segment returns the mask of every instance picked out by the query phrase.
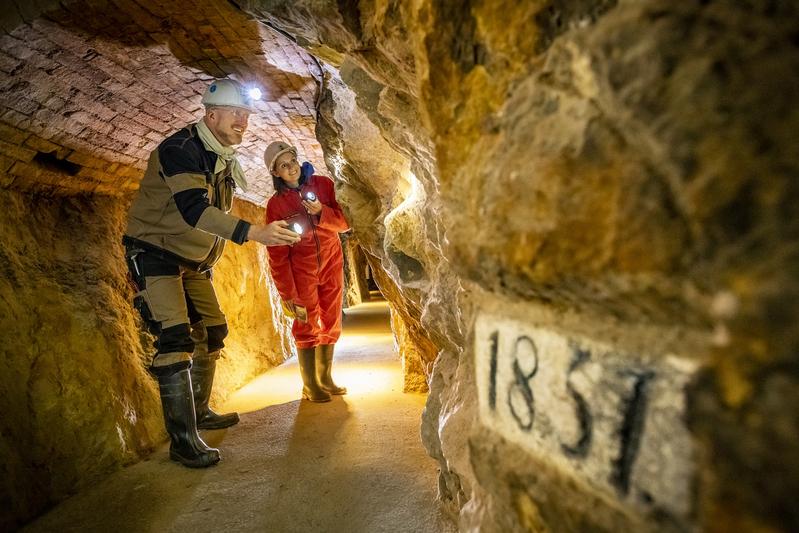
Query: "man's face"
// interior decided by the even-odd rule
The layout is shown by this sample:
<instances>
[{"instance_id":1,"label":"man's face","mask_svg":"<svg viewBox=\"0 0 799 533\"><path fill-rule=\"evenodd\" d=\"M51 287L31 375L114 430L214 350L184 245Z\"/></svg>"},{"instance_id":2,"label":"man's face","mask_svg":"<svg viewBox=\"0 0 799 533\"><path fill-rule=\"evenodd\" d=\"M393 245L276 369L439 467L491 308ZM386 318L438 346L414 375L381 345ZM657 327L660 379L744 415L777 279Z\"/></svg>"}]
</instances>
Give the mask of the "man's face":
<instances>
[{"instance_id":1,"label":"man's face","mask_svg":"<svg viewBox=\"0 0 799 533\"><path fill-rule=\"evenodd\" d=\"M231 146L240 144L247 129L250 112L244 109L235 107L213 107L206 112L205 121L208 127L220 143L224 146Z\"/></svg>"}]
</instances>

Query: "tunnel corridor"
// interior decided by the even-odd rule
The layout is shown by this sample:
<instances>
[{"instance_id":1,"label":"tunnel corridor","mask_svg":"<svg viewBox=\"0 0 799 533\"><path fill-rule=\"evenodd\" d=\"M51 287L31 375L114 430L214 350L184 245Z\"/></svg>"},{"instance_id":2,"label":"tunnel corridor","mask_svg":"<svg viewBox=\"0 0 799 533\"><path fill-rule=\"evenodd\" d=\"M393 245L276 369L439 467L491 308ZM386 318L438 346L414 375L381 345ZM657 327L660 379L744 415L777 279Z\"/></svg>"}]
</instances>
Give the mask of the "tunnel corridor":
<instances>
[{"instance_id":1,"label":"tunnel corridor","mask_svg":"<svg viewBox=\"0 0 799 533\"><path fill-rule=\"evenodd\" d=\"M456 531L485 533L704 532L782 533L799 530L799 410L799 154L795 142L799 125L799 3L773 0L410 0L7 0L0 11L0 462L0 530ZM223 457L218 466L198 472L169 461L159 385L151 374L155 344L136 310L122 239L150 157L166 138L208 116L203 96L222 77L236 81L257 97L235 156L246 179L236 183L226 248L209 275L227 328L210 404L242 413L240 425L206 433ZM335 358L337 376L351 391L323 406L302 401L291 315L272 272L268 248L241 232L263 223L276 185L263 152L275 140L294 146L299 160L330 179L349 230L342 231L345 331Z\"/></svg>"},{"instance_id":2,"label":"tunnel corridor","mask_svg":"<svg viewBox=\"0 0 799 533\"><path fill-rule=\"evenodd\" d=\"M187 470L168 460L164 445L148 460L120 471L65 502L22 531L189 531L296 532L307 531L434 532L456 531L435 503L435 474L432 461L418 443L418 417L425 398L422 394L403 394L402 372L394 350L386 301L364 303L347 310L344 335L338 345L337 380L348 387L348 394L324 405L297 400L301 384L295 358L255 378L228 398L221 411L239 411L243 421L233 428L203 432L208 443L222 449L223 460L218 467L203 473Z\"/></svg>"}]
</instances>

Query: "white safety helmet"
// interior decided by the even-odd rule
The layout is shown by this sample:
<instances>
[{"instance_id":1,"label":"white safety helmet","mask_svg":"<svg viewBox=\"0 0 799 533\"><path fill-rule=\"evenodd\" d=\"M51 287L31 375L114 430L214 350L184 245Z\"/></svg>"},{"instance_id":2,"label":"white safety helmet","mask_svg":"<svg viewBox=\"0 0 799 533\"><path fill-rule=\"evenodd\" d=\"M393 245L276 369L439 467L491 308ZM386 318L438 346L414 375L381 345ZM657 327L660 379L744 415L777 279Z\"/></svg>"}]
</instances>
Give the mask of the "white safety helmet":
<instances>
[{"instance_id":1,"label":"white safety helmet","mask_svg":"<svg viewBox=\"0 0 799 533\"><path fill-rule=\"evenodd\" d=\"M264 161L269 171L273 173L274 171L274 164L279 157L285 153L292 152L296 158L297 152L296 148L285 142L281 141L276 141L269 144L266 149L264 155Z\"/></svg>"},{"instance_id":2,"label":"white safety helmet","mask_svg":"<svg viewBox=\"0 0 799 533\"><path fill-rule=\"evenodd\" d=\"M231 79L226 78L214 81L206 90L202 98L202 104L207 107L220 106L228 106L241 108L251 112L255 111L252 105L252 99L247 88L239 82Z\"/></svg>"}]
</instances>

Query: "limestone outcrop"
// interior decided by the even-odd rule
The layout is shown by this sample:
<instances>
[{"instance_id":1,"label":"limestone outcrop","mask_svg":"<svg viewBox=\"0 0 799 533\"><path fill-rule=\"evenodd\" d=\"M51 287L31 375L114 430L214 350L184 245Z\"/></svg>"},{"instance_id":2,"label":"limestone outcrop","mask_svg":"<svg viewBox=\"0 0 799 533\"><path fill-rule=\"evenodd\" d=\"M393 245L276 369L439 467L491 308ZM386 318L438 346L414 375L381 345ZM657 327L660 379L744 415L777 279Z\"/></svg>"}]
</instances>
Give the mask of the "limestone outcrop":
<instances>
[{"instance_id":1,"label":"limestone outcrop","mask_svg":"<svg viewBox=\"0 0 799 533\"><path fill-rule=\"evenodd\" d=\"M350 3L252 0L238 2L245 10L286 30L328 65L327 93L317 132L362 246L391 279L382 284L394 310L400 336L411 338L433 367L421 435L441 467L440 497L458 514L462 530L479 531L708 531L792 529L799 518L785 491L799 480L791 443L799 436L799 419L785 409L799 392L795 368L797 340L797 157L792 134L799 124L791 96L799 86L796 7L784 3L715 1L692 3L611 0L506 2L387 1Z\"/></svg>"}]
</instances>

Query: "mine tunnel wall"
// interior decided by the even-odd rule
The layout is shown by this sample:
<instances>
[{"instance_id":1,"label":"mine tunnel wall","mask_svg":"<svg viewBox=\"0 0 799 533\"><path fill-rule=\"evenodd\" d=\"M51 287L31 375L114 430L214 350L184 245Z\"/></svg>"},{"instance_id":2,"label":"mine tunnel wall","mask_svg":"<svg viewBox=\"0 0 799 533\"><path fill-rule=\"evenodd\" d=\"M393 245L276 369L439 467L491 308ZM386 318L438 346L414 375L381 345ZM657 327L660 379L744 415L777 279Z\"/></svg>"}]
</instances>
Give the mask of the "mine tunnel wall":
<instances>
[{"instance_id":1,"label":"mine tunnel wall","mask_svg":"<svg viewBox=\"0 0 799 533\"><path fill-rule=\"evenodd\" d=\"M3 207L0 211L1 262L0 299L3 303L0 330L15 333L3 335L4 369L0 385L2 477L3 528L18 524L126 464L135 462L146 456L166 439L156 383L146 370L151 361L153 337L141 332L140 320L130 304L133 292L127 281L121 239L130 199L97 195L51 196L0 189ZM225 358L220 361L211 402L218 402L253 377L284 360L290 353L286 320L271 311L277 297L266 270L265 250L253 243L229 249L214 272L221 305L229 317L231 333L226 340ZM241 201L233 212L256 221L262 217L264 210Z\"/></svg>"},{"instance_id":2,"label":"mine tunnel wall","mask_svg":"<svg viewBox=\"0 0 799 533\"><path fill-rule=\"evenodd\" d=\"M796 486L799 470L791 444L799 435L799 420L779 405L792 405L799 389L797 367L797 159L792 132L799 118L789 95L798 89L797 6L775 2L554 1L548 2L362 2L345 5L254 0L240 2L242 8L292 32L307 48L337 68L328 79L317 132L355 231L370 259L388 278L381 286L418 352L430 391L422 423L423 442L440 464L439 496L466 531L670 531L791 530L799 519L783 488Z\"/></svg>"},{"instance_id":3,"label":"mine tunnel wall","mask_svg":"<svg viewBox=\"0 0 799 533\"><path fill-rule=\"evenodd\" d=\"M309 74L282 75L270 66L258 72L294 89L290 99L275 82L270 110L292 109L265 129L312 124L325 161L314 159L315 166L329 169L356 238L387 299L406 369L406 390L430 390L421 426L423 444L440 465L439 496L464 531L790 531L799 528L794 496L799 490L797 398L799 243L796 133L799 122L793 95L799 93L798 7L762 0L688 2L601 0L506 3L485 1L323 2L253 0L213 4L254 43L260 32L250 15L286 32L322 61L324 80L317 103L303 87L317 87ZM25 87L11 86L3 94L9 139L2 146L4 269L2 331L14 331L5 348L14 373L0 379L9 412L22 414L16 424L3 418L2 451L12 458L2 499L25 519L94 477L139 457L161 439L158 404L144 369L145 350L128 303L118 247L125 201L82 193L134 190L141 157L129 155L108 174L108 161L81 157L74 183L41 154L53 153ZM275 301L264 273L264 250L251 245L230 249L216 275L223 308L241 315L243 324L231 324L230 350L262 351L255 362L221 372L228 388L286 355L282 340L266 341L283 327L264 307L242 314L245 305ZM158 33L153 42L167 42L180 61L206 73L235 71L240 63L225 56L197 59L204 52ZM118 408L97 414L79 394L85 387ZM98 367L131 397L114 396L94 378ZM70 349L38 333L65 323ZM100 428L97 433L47 423L55 417ZM8 74L25 67L19 57L0 57ZM256 150L244 162L263 179ZM171 32L193 23L175 12ZM40 445L62 440L72 444L62 452ZM71 191L73 197L46 194L52 186ZM263 215L255 208L239 207L253 221ZM305 60L281 40L285 56ZM78 236L95 246L64 245ZM64 356L94 364L63 365ZM67 130L85 115L57 123ZM53 23L40 21L32 24L39 33ZM147 28L153 18L137 13Z\"/></svg>"}]
</instances>

